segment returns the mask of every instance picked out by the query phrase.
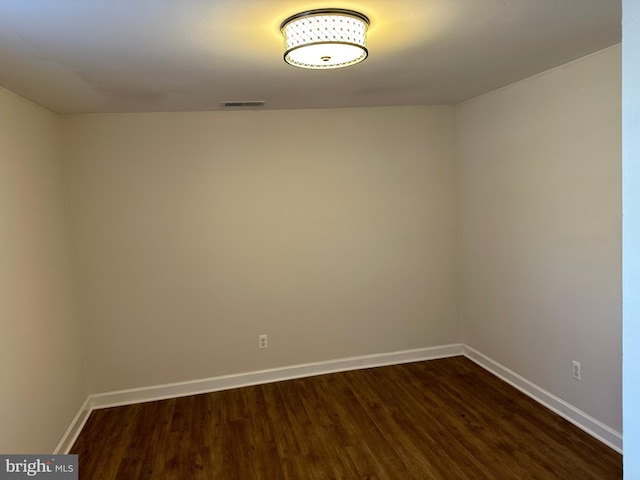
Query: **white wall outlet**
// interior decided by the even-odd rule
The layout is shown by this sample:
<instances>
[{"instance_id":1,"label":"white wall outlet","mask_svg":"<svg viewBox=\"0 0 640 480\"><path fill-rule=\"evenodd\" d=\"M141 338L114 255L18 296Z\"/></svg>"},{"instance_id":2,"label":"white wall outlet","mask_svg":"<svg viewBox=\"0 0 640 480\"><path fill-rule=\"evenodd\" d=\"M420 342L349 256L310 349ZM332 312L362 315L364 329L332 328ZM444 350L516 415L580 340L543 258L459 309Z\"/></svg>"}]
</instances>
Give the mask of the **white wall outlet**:
<instances>
[{"instance_id":1,"label":"white wall outlet","mask_svg":"<svg viewBox=\"0 0 640 480\"><path fill-rule=\"evenodd\" d=\"M580 363L574 360L573 363L573 371L572 369L573 374L573 378L579 381L581 381L581 367Z\"/></svg>"},{"instance_id":2,"label":"white wall outlet","mask_svg":"<svg viewBox=\"0 0 640 480\"><path fill-rule=\"evenodd\" d=\"M267 348L268 344L267 334L263 334L261 335L259 335L259 348L264 349L262 348Z\"/></svg>"}]
</instances>

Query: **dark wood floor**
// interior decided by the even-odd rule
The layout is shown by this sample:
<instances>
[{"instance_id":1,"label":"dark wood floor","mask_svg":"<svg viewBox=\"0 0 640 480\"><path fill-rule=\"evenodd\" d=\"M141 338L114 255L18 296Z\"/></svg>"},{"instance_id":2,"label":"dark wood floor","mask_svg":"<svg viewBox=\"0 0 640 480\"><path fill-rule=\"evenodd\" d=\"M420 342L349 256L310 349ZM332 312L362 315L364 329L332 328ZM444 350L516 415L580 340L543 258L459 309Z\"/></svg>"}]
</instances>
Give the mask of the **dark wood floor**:
<instances>
[{"instance_id":1,"label":"dark wood floor","mask_svg":"<svg viewBox=\"0 0 640 480\"><path fill-rule=\"evenodd\" d=\"M70 452L79 454L80 479L246 480L309 479L440 479L445 480L468 479L526 479L601 480L622 478L621 456L465 358L453 358L319 376L214 393L94 411Z\"/></svg>"}]
</instances>

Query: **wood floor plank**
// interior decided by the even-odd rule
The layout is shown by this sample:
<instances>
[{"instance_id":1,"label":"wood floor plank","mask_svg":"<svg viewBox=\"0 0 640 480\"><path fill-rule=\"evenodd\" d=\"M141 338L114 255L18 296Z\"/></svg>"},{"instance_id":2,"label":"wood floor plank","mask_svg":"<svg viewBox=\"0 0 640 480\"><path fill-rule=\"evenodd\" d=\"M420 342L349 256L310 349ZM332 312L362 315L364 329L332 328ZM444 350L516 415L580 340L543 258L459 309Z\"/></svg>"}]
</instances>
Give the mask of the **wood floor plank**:
<instances>
[{"instance_id":1,"label":"wood floor plank","mask_svg":"<svg viewBox=\"0 0 640 480\"><path fill-rule=\"evenodd\" d=\"M402 378L403 367L398 369L399 377L392 382L387 376L374 376L375 371L365 372L371 383L375 381L378 385L382 401L390 406L393 415L396 420L405 430L412 429L412 441L428 446L430 452L428 460L431 464L437 478L446 476L452 479L473 477L480 479L490 479L494 478L489 468L468 449L464 445L460 440L460 432L454 428L459 422L460 417L455 411L446 416L442 414L442 409L445 405L440 404L438 409L428 408L415 393L407 389L412 379Z\"/></svg>"},{"instance_id":2,"label":"wood floor plank","mask_svg":"<svg viewBox=\"0 0 640 480\"><path fill-rule=\"evenodd\" d=\"M357 444L346 447L347 452L351 458L358 472L360 478L371 480L388 480L390 477L386 474L385 470L376 457L366 444Z\"/></svg>"},{"instance_id":3,"label":"wood floor plank","mask_svg":"<svg viewBox=\"0 0 640 480\"><path fill-rule=\"evenodd\" d=\"M396 388L388 393L386 385L380 385L384 376L379 372L357 371L348 373L348 378L353 387L356 394L375 424L384 432L386 441L397 453L411 474L411 478L438 479L445 473L452 479L459 478L455 471L458 467L455 462L449 465L446 470L440 474L438 466L447 459L442 457L445 449L437 440L423 434L418 421L405 415L398 409L397 405L404 405L401 388Z\"/></svg>"},{"instance_id":4,"label":"wood floor plank","mask_svg":"<svg viewBox=\"0 0 640 480\"><path fill-rule=\"evenodd\" d=\"M618 480L622 478L622 457L584 432L462 356L453 358L332 374L128 406L93 411L70 452L79 454L80 478L96 480L234 480L302 480L353 479L386 480L525 480Z\"/></svg>"},{"instance_id":5,"label":"wood floor plank","mask_svg":"<svg viewBox=\"0 0 640 480\"><path fill-rule=\"evenodd\" d=\"M299 457L303 455L298 440L295 435L300 432L294 431L290 422L285 403L280 394L280 391L277 384L262 385L262 389L266 407L265 413L268 417L272 427L274 436L280 459Z\"/></svg>"},{"instance_id":6,"label":"wood floor plank","mask_svg":"<svg viewBox=\"0 0 640 480\"><path fill-rule=\"evenodd\" d=\"M392 478L414 479L395 449L390 448L383 433L373 421L352 390L352 386L345 375L328 375L317 378L321 389L326 393L325 402L332 406L336 424L341 425L350 439L345 442L346 446L362 444L366 445L385 472L393 472ZM334 400L340 398L339 403ZM357 465L359 461L353 461ZM364 463L368 459L363 459Z\"/></svg>"}]
</instances>

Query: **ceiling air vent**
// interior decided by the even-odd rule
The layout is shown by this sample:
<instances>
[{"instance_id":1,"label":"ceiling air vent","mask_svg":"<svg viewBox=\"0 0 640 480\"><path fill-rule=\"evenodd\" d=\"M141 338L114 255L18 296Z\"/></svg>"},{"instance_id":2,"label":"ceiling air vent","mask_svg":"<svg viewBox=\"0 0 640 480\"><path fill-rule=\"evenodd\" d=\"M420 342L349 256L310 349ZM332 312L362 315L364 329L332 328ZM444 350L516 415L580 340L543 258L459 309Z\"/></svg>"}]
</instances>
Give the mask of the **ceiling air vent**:
<instances>
[{"instance_id":1,"label":"ceiling air vent","mask_svg":"<svg viewBox=\"0 0 640 480\"><path fill-rule=\"evenodd\" d=\"M224 108L259 108L264 106L266 102L264 101L226 101L221 103Z\"/></svg>"}]
</instances>

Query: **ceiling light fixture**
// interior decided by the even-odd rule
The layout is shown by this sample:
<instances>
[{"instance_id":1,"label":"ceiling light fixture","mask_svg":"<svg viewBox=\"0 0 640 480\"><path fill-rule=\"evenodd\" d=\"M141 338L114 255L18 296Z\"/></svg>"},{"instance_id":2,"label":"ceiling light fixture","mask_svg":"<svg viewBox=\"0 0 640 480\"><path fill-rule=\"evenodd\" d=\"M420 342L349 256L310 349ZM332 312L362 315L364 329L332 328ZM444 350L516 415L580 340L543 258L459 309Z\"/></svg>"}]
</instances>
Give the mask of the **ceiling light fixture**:
<instances>
[{"instance_id":1,"label":"ceiling light fixture","mask_svg":"<svg viewBox=\"0 0 640 480\"><path fill-rule=\"evenodd\" d=\"M280 28L284 38L284 60L291 65L298 67L312 69L327 69L340 68L356 64L367 58L366 38L370 20L364 15L358 12L342 9L318 9L299 13L288 18L281 24Z\"/></svg>"}]
</instances>

